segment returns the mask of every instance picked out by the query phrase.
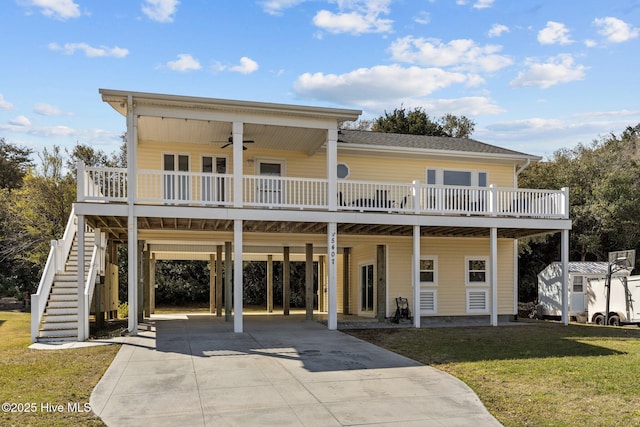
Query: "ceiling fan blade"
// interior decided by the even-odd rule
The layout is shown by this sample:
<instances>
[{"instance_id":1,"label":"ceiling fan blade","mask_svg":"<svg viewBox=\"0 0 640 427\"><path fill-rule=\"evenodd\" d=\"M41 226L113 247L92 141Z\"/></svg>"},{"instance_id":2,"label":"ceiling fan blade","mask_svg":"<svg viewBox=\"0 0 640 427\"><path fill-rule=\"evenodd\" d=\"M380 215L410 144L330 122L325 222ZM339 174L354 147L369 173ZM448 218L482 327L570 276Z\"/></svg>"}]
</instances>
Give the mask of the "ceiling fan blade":
<instances>
[{"instance_id":1,"label":"ceiling fan blade","mask_svg":"<svg viewBox=\"0 0 640 427\"><path fill-rule=\"evenodd\" d=\"M227 143L225 144L220 148L223 149L233 144L231 143Z\"/></svg>"}]
</instances>

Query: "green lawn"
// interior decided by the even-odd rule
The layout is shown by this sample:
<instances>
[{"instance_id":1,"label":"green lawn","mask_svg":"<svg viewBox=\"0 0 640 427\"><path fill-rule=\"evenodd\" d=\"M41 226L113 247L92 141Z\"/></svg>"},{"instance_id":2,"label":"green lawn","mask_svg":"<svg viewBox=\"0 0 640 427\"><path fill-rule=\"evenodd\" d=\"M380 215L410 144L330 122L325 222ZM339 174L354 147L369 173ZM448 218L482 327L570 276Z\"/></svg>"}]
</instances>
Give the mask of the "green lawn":
<instances>
[{"instance_id":1,"label":"green lawn","mask_svg":"<svg viewBox=\"0 0 640 427\"><path fill-rule=\"evenodd\" d=\"M540 322L506 327L479 327L367 330L345 331L355 336L452 374L470 386L493 415L506 426L640 426L640 328L633 326L621 328L574 325L565 326L555 323Z\"/></svg>"},{"instance_id":2,"label":"green lawn","mask_svg":"<svg viewBox=\"0 0 640 427\"><path fill-rule=\"evenodd\" d=\"M8 411L14 410L19 412L7 412L4 404L0 416L0 426L36 426L105 425L91 412L84 412L84 404L88 404L91 392L115 356L120 346L116 345L94 347L79 349L45 351L29 349L30 341L30 313L0 311L0 403L14 404ZM51 412L58 405L63 405L63 412ZM34 408L36 412L24 412ZM47 403L50 409L47 413Z\"/></svg>"}]
</instances>

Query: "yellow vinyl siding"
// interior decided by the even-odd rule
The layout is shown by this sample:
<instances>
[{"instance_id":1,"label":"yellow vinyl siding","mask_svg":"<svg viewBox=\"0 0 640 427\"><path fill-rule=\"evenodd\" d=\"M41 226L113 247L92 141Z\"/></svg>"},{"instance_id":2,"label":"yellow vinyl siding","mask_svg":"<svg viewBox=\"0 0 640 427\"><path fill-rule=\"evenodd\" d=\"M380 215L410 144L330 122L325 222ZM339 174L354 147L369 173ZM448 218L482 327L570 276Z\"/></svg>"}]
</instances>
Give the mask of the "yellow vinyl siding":
<instances>
[{"instance_id":1,"label":"yellow vinyl siding","mask_svg":"<svg viewBox=\"0 0 640 427\"><path fill-rule=\"evenodd\" d=\"M487 185L494 184L500 187L514 188L514 165L475 161L460 161L433 159L416 159L384 157L347 156L338 154L338 163L345 163L349 168L349 175L347 180L357 180L410 183L414 180L419 180L422 184L426 183L426 168L488 172Z\"/></svg>"},{"instance_id":2,"label":"yellow vinyl siding","mask_svg":"<svg viewBox=\"0 0 640 427\"><path fill-rule=\"evenodd\" d=\"M437 290L437 311L434 316L451 316L470 315L466 309L466 293L469 288L487 290L487 306L490 310L491 301L490 286L465 286L465 257L472 256L489 257L489 239L471 238L421 238L421 255L438 256L438 286L424 286ZM352 270L350 276L351 285L350 290L350 311L357 314L359 306L359 266L365 262L376 262L376 245L385 243L387 247L387 317L395 311L395 298L401 296L409 299L411 308L413 312L412 263L412 238L399 238L371 237L371 244L362 244L352 247ZM513 239L498 239L498 315L513 314L514 286L514 278Z\"/></svg>"},{"instance_id":3,"label":"yellow vinyl siding","mask_svg":"<svg viewBox=\"0 0 640 427\"><path fill-rule=\"evenodd\" d=\"M466 161L445 160L436 158L422 159L344 155L338 154L338 163L345 163L349 168L349 175L346 180L410 183L414 180L426 183L426 168L477 171L488 173L487 183L509 188L514 187L514 165L487 161ZM232 147L221 149L221 144L212 144L164 143L141 141L138 145L138 169L163 170L162 155L166 153L171 154L186 154L190 156L190 172L202 172L202 155L223 157L227 157L227 173L231 173L233 169ZM285 175L289 177L320 178L327 178L325 153L311 154L295 151L260 150L249 144L248 149L243 152L243 174L250 175L256 174L259 161L285 160Z\"/></svg>"}]
</instances>

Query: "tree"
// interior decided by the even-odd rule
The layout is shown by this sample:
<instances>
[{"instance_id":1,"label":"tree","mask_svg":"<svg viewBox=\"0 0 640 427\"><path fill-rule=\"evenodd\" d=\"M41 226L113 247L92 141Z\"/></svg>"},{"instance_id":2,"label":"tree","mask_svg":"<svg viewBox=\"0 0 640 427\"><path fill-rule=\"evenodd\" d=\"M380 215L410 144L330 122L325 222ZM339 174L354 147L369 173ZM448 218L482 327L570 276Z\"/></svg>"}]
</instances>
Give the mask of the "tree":
<instances>
[{"instance_id":1,"label":"tree","mask_svg":"<svg viewBox=\"0 0 640 427\"><path fill-rule=\"evenodd\" d=\"M626 128L620 137L613 134L595 141L589 145L580 144L574 148L557 150L549 161L535 164L526 169L519 178L519 186L527 188L555 189L569 187L570 215L572 222L572 229L570 233L570 259L585 261L606 261L608 252L625 249L640 249L640 157L638 153L638 126ZM547 264L558 259L559 241L555 234L531 239L524 239L520 245L520 283L535 287L535 275Z\"/></svg>"},{"instance_id":2,"label":"tree","mask_svg":"<svg viewBox=\"0 0 640 427\"><path fill-rule=\"evenodd\" d=\"M385 111L384 115L374 120L371 130L375 132L396 133L447 137L468 138L475 128L475 122L469 119L464 116L458 117L451 114L447 114L441 118L434 120L419 106L409 112L404 108L405 107L397 108L391 113Z\"/></svg>"},{"instance_id":3,"label":"tree","mask_svg":"<svg viewBox=\"0 0 640 427\"><path fill-rule=\"evenodd\" d=\"M34 166L31 157L33 150L25 147L20 147L6 142L5 138L0 138L0 188L5 188L11 190L20 186L28 168Z\"/></svg>"}]
</instances>

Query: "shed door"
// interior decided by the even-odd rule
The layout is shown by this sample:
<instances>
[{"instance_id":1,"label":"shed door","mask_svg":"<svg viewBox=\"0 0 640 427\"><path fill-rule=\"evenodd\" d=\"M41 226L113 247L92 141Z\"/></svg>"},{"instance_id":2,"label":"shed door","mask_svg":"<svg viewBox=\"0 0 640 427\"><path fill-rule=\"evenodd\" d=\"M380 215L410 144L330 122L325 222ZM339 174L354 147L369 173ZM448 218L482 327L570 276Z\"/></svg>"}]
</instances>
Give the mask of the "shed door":
<instances>
[{"instance_id":1,"label":"shed door","mask_svg":"<svg viewBox=\"0 0 640 427\"><path fill-rule=\"evenodd\" d=\"M586 284L583 276L572 276L570 310L570 311L576 313L581 313L586 311L585 296L585 286Z\"/></svg>"}]
</instances>

